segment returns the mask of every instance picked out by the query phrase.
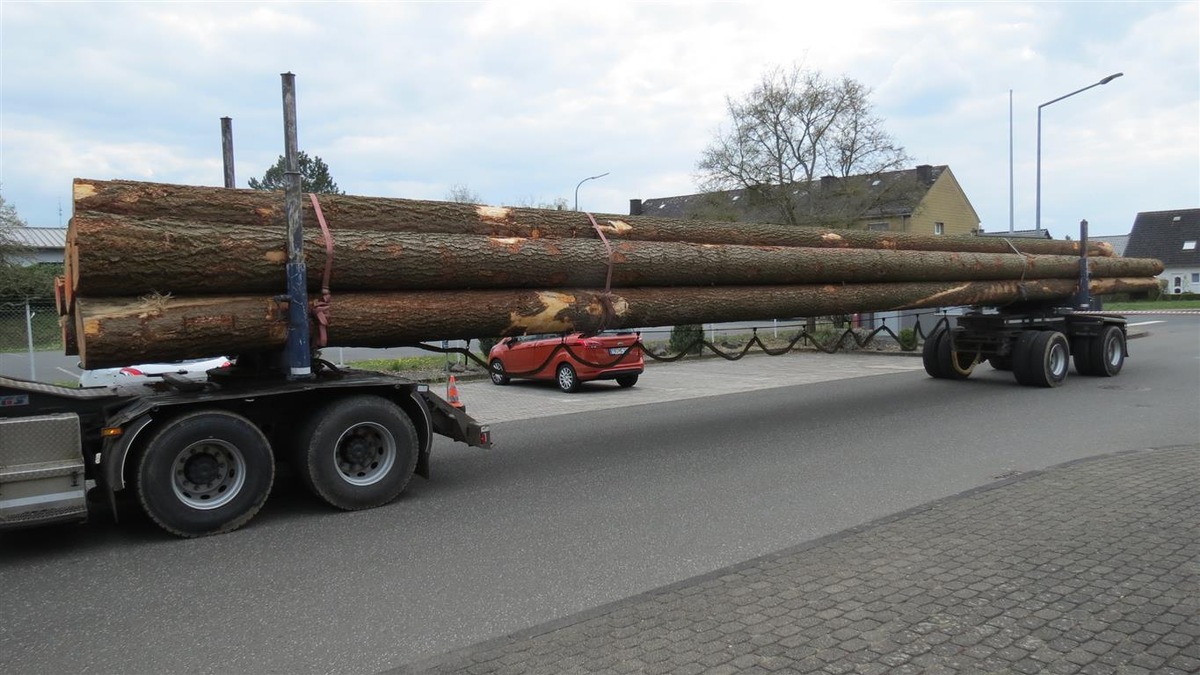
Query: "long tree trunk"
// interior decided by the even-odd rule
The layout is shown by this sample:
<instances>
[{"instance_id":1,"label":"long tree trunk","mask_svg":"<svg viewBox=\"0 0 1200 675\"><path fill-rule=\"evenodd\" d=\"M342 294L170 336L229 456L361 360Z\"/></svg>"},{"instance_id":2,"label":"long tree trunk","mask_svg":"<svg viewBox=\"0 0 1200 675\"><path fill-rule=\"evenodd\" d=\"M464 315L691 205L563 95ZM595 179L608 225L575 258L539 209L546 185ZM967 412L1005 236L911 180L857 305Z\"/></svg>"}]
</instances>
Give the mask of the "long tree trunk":
<instances>
[{"instance_id":1,"label":"long tree trunk","mask_svg":"<svg viewBox=\"0 0 1200 675\"><path fill-rule=\"evenodd\" d=\"M594 290L556 290L432 291L342 294L335 299L330 314L327 346L391 347L428 340L482 338L545 332L594 331L609 328L783 318L840 313L967 305L990 305L1063 299L1075 294L1078 284L1072 280L1009 281L975 282L664 288L629 288L608 295ZM286 338L286 307L269 296L218 296L197 298L110 299L80 297L76 299L77 340L83 368L127 365L136 362L193 358L199 355L229 355L282 348ZM1154 278L1120 279L1094 279L1089 286L1093 294L1143 291L1158 287Z\"/></svg>"},{"instance_id":2,"label":"long tree trunk","mask_svg":"<svg viewBox=\"0 0 1200 675\"><path fill-rule=\"evenodd\" d=\"M333 234L331 288L337 291L496 288L606 287L611 262L611 287L792 284L842 282L991 280L1033 278L1072 278L1078 275L1079 258L1071 256L1025 256L1013 254L746 246L620 240L611 243L611 252L601 241L578 239L535 239L352 230L339 230ZM74 294L97 296L142 295L149 293L188 295L281 292L285 291L286 237L283 228L137 218L91 213L75 216L71 223L73 239L87 243L69 248ZM1149 259L1091 258L1091 273L1099 277L1154 276L1162 271L1158 261ZM327 257L322 232L309 229L305 249L310 288L320 288Z\"/></svg>"},{"instance_id":3,"label":"long tree trunk","mask_svg":"<svg viewBox=\"0 0 1200 675\"><path fill-rule=\"evenodd\" d=\"M818 247L823 248L871 248L1004 253L1017 252L1052 255L1079 255L1079 242L962 236L940 236L768 224L718 222L597 214L596 221L607 238L652 241L685 241L697 243ZM482 206L445 202L338 195L319 195L320 206L331 228L482 235L530 238L599 238L588 217L582 212ZM285 227L282 193L140 182L76 179L74 183L74 215L95 212L150 218L171 218L177 220ZM1090 255L1113 256L1112 245L1094 241L1089 248ZM315 211L307 198L302 201L304 222L316 226Z\"/></svg>"}]
</instances>

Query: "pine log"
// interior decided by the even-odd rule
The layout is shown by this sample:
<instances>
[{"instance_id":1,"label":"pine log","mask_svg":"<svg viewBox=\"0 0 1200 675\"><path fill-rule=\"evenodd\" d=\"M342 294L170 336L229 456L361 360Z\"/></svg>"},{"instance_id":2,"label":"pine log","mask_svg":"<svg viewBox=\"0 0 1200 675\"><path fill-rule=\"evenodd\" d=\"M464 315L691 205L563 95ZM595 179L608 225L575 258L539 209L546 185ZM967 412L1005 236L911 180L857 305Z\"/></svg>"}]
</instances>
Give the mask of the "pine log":
<instances>
[{"instance_id":1,"label":"pine log","mask_svg":"<svg viewBox=\"0 0 1200 675\"><path fill-rule=\"evenodd\" d=\"M646 326L815 316L837 313L967 305L997 306L1015 302L1063 299L1074 295L1078 284L1072 280L969 282L683 288L630 288L608 295L592 290L546 290L434 291L344 294L336 297L330 313L327 346L391 347L430 340L493 337L549 332L596 331L606 328L633 328ZM137 362L193 358L199 355L229 355L282 348L286 338L286 307L269 296L217 296L209 297L136 299L76 298L78 351L84 368L128 365ZM1096 295L1157 289L1157 279L1093 279L1089 288Z\"/></svg>"},{"instance_id":2,"label":"pine log","mask_svg":"<svg viewBox=\"0 0 1200 675\"><path fill-rule=\"evenodd\" d=\"M608 238L650 241L686 241L695 243L842 248L872 248L1000 253L1018 252L1051 255L1079 255L1079 242L964 236L937 236L906 233L747 223L736 223L598 214L594 216ZM340 195L318 195L322 210L331 228L481 235L530 238L599 238L585 212L471 205L461 203ZM150 218L170 218L182 221L213 222L284 228L286 224L283 194L276 192L126 181L105 181L77 178L74 182L74 215L95 212ZM305 226L315 229L317 221L309 198L301 199ZM1105 242L1091 242L1088 255L1111 256L1114 249Z\"/></svg>"},{"instance_id":3,"label":"pine log","mask_svg":"<svg viewBox=\"0 0 1200 675\"><path fill-rule=\"evenodd\" d=\"M969 253L694 244L690 243L620 240L612 242L612 287L791 284L845 282L991 280L1033 278L1074 278L1078 273L1078 256L1024 256L1011 253ZM285 292L286 234L282 228L135 218L98 213L77 214L70 223L74 241L85 243L69 248L74 294L101 296L160 294L189 295ZM606 287L610 253L603 242L583 239L536 239L354 230L333 232L334 252L330 287L336 292L494 288ZM1153 276L1163 271L1157 260L1093 257L1089 262L1093 277ZM327 255L322 232L308 230L305 248L309 286L314 291L321 287Z\"/></svg>"}]
</instances>

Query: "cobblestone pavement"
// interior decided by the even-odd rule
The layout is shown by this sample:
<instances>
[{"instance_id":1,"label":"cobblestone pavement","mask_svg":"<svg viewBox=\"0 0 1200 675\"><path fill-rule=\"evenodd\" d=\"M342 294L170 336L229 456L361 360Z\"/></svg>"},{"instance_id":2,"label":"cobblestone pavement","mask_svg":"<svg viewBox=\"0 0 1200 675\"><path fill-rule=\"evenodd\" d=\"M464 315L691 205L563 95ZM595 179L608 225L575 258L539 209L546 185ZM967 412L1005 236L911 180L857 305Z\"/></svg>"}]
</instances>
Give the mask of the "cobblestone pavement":
<instances>
[{"instance_id":1,"label":"cobblestone pavement","mask_svg":"<svg viewBox=\"0 0 1200 675\"><path fill-rule=\"evenodd\" d=\"M948 498L816 541L392 671L396 673L545 674L574 673L976 673L1197 673L1200 663L1200 445L1124 453L1070 463Z\"/></svg>"}]
</instances>

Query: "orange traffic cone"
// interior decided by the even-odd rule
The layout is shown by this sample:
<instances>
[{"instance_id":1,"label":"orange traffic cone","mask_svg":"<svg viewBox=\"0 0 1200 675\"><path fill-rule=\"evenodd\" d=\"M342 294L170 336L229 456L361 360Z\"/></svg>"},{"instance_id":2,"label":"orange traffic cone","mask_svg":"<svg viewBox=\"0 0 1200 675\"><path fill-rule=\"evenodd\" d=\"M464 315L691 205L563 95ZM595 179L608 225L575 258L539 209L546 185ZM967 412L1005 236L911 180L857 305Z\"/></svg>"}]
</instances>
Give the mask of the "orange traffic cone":
<instances>
[{"instance_id":1,"label":"orange traffic cone","mask_svg":"<svg viewBox=\"0 0 1200 675\"><path fill-rule=\"evenodd\" d=\"M447 386L447 402L452 406L458 408L463 408L464 404L460 400L455 378L455 375L450 375Z\"/></svg>"}]
</instances>

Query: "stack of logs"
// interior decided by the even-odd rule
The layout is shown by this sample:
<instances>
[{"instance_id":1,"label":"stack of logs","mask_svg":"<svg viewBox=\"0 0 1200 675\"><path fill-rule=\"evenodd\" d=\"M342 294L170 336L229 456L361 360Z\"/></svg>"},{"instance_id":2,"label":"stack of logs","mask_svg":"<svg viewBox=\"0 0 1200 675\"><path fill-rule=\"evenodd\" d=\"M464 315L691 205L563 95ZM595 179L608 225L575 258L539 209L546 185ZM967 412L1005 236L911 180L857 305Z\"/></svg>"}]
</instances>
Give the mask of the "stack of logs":
<instances>
[{"instance_id":1,"label":"stack of logs","mask_svg":"<svg viewBox=\"0 0 1200 675\"><path fill-rule=\"evenodd\" d=\"M1078 287L1079 242L913 234L619 216L396 199L321 194L317 203L328 226L328 242L309 196L303 196L304 248L311 301L320 300L328 263L327 346L390 347L422 341L809 316L961 305L993 305L1069 299ZM67 353L79 355L84 368L278 349L285 344L287 329L286 275L287 226L282 193L135 182L76 179L60 296ZM1093 243L1089 249L1093 294L1149 290L1162 268L1158 260L1113 258L1111 246Z\"/></svg>"}]
</instances>

